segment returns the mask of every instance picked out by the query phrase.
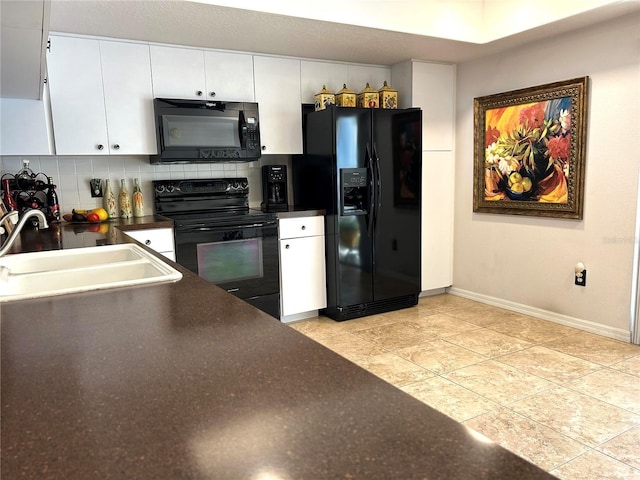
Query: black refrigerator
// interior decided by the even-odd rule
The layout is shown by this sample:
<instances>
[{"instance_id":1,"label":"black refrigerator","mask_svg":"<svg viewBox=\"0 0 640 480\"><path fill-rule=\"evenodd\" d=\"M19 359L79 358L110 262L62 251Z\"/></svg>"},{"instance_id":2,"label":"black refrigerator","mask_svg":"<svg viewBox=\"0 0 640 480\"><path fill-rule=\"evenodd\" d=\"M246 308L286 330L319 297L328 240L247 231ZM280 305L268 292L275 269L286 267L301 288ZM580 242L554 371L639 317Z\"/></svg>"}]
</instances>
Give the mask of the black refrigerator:
<instances>
[{"instance_id":1,"label":"black refrigerator","mask_svg":"<svg viewBox=\"0 0 640 480\"><path fill-rule=\"evenodd\" d=\"M325 224L327 283L327 307L323 314L339 321L410 307L417 304L421 283L421 193L422 111L418 109L367 109L330 106L322 111L303 113L304 154L292 158L292 179L295 207L303 209L322 209L326 211Z\"/></svg>"}]
</instances>

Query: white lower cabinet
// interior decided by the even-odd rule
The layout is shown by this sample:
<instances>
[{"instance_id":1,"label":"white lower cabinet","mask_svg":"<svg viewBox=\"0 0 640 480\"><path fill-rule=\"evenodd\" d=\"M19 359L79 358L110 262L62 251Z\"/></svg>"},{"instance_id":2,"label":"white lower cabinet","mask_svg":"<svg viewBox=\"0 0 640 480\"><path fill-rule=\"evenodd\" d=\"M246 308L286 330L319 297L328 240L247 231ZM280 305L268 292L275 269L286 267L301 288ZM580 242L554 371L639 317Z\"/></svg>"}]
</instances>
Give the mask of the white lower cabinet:
<instances>
[{"instance_id":1,"label":"white lower cabinet","mask_svg":"<svg viewBox=\"0 0 640 480\"><path fill-rule=\"evenodd\" d=\"M176 261L175 252L173 228L155 228L151 229L130 230L123 233L143 244L173 261Z\"/></svg>"},{"instance_id":2,"label":"white lower cabinet","mask_svg":"<svg viewBox=\"0 0 640 480\"><path fill-rule=\"evenodd\" d=\"M284 322L308 317L316 315L318 310L326 307L326 282L325 257L324 217L320 216L307 216L309 217L288 218L279 220L281 307L281 318Z\"/></svg>"}]
</instances>

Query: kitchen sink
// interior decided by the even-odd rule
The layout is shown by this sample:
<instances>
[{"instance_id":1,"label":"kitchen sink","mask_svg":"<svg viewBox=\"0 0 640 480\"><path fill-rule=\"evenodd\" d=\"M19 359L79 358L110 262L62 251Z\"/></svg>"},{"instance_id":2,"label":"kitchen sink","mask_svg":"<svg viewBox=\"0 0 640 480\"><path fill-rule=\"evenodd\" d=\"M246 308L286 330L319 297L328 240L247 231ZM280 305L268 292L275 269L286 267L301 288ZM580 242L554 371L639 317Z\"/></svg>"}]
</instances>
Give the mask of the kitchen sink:
<instances>
[{"instance_id":1,"label":"kitchen sink","mask_svg":"<svg viewBox=\"0 0 640 480\"><path fill-rule=\"evenodd\" d=\"M10 255L0 258L0 302L42 297L118 287L177 281L183 277L181 273L136 244L124 244L28 253Z\"/></svg>"}]
</instances>

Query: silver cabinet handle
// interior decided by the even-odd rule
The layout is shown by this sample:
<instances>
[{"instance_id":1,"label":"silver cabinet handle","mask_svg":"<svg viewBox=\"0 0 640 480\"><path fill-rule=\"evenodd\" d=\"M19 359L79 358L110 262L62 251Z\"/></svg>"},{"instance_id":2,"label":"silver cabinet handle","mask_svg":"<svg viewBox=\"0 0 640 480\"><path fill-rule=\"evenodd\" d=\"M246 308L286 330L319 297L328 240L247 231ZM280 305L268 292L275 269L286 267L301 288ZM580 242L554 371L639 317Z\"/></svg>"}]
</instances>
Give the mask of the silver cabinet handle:
<instances>
[{"instance_id":1,"label":"silver cabinet handle","mask_svg":"<svg viewBox=\"0 0 640 480\"><path fill-rule=\"evenodd\" d=\"M203 92L201 90L197 90L199 91L196 91L196 95L198 96L202 96L203 94Z\"/></svg>"},{"instance_id":2,"label":"silver cabinet handle","mask_svg":"<svg viewBox=\"0 0 640 480\"><path fill-rule=\"evenodd\" d=\"M304 224L301 228L302 230L306 230L306 226Z\"/></svg>"},{"instance_id":3,"label":"silver cabinet handle","mask_svg":"<svg viewBox=\"0 0 640 480\"><path fill-rule=\"evenodd\" d=\"M114 144L113 147L114 150L119 150L120 147L119 144Z\"/></svg>"},{"instance_id":4,"label":"silver cabinet handle","mask_svg":"<svg viewBox=\"0 0 640 480\"><path fill-rule=\"evenodd\" d=\"M290 247L289 243L288 245L287 243L285 246L285 249L289 249Z\"/></svg>"},{"instance_id":5,"label":"silver cabinet handle","mask_svg":"<svg viewBox=\"0 0 640 480\"><path fill-rule=\"evenodd\" d=\"M216 92L212 91L208 94L212 97L215 97L216 96Z\"/></svg>"},{"instance_id":6,"label":"silver cabinet handle","mask_svg":"<svg viewBox=\"0 0 640 480\"><path fill-rule=\"evenodd\" d=\"M151 243L151 240L147 239L145 242L145 245L151 245L152 241Z\"/></svg>"},{"instance_id":7,"label":"silver cabinet handle","mask_svg":"<svg viewBox=\"0 0 640 480\"><path fill-rule=\"evenodd\" d=\"M104 148L105 147L101 144L98 144L96 148L99 150L103 150Z\"/></svg>"}]
</instances>

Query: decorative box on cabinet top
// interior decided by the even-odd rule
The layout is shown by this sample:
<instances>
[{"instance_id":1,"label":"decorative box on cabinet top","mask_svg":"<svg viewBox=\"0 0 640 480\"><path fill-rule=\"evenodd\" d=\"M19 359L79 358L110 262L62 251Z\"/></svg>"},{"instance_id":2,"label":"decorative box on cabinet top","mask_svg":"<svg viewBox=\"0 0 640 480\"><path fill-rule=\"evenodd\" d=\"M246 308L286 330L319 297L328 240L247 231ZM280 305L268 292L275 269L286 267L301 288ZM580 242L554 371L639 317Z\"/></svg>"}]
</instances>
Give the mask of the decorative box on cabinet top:
<instances>
[{"instance_id":1,"label":"decorative box on cabinet top","mask_svg":"<svg viewBox=\"0 0 640 480\"><path fill-rule=\"evenodd\" d=\"M387 109L398 109L398 91L387 85L387 81L384 81L384 85L378 90L379 98L379 102L380 108Z\"/></svg>"},{"instance_id":2,"label":"decorative box on cabinet top","mask_svg":"<svg viewBox=\"0 0 640 480\"><path fill-rule=\"evenodd\" d=\"M337 106L346 107L356 107L356 94L351 90L347 88L346 84L343 84L343 88L336 94L335 98L335 102Z\"/></svg>"},{"instance_id":3,"label":"decorative box on cabinet top","mask_svg":"<svg viewBox=\"0 0 640 480\"><path fill-rule=\"evenodd\" d=\"M322 90L318 93L314 95L315 111L323 110L329 105L335 104L335 96L333 92L329 90L323 85Z\"/></svg>"},{"instance_id":4,"label":"decorative box on cabinet top","mask_svg":"<svg viewBox=\"0 0 640 480\"><path fill-rule=\"evenodd\" d=\"M378 91L370 87L369 83L367 83L365 89L360 92L357 96L357 106L361 108L378 108L379 104L379 95Z\"/></svg>"}]
</instances>

